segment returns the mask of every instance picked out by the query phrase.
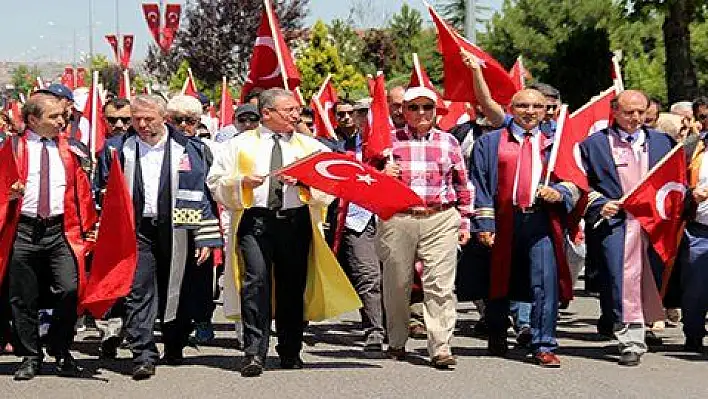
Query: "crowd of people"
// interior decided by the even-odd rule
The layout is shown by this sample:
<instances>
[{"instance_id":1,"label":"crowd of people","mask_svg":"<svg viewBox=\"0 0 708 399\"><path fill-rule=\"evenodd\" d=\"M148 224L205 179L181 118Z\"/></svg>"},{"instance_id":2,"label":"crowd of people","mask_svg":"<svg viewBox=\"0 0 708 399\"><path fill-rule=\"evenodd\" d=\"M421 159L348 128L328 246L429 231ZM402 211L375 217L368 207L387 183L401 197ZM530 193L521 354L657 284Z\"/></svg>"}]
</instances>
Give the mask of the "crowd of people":
<instances>
[{"instance_id":1,"label":"crowd of people","mask_svg":"<svg viewBox=\"0 0 708 399\"><path fill-rule=\"evenodd\" d=\"M580 143L580 156L590 184L589 192L567 181L544 181L544 172L554 140L561 97L557 89L540 82L517 92L508 107L494 101L475 57L463 51L463 59L475 78L476 118L446 132L437 127L438 93L425 86L393 87L387 90L392 142L391 154L375 166L413 190L425 204L401 211L388 220L274 171L317 151L347 152L361 160L369 101L343 99L335 104L336 137L323 138L313 134L312 112L302 108L292 91L277 88L253 90L235 110L234 123L217 130L205 97L146 95L109 99L102 110L110 130L103 150L92 161L73 92L58 83L33 93L22 108L22 127L4 112L0 118L0 142L13 147L20 178L11 187L6 217L0 223L0 265L6 265L0 316L2 351L22 357L14 380L30 380L41 372L45 354L56 358L56 371L65 376L83 372L70 351L80 316L76 309L89 261L113 157L118 157L132 199L138 255L130 292L95 322L101 334L100 357L115 359L122 344L132 351L132 379L151 379L158 364L182 365L184 348L192 341L203 344L214 338L212 319L216 295L222 298L224 315L235 320L234 332L244 355L239 373L248 378L263 374L273 319L281 368L304 368L300 353L307 324L305 290L308 273L326 261L342 268L360 299L362 350L404 360L408 338L427 338L431 366L451 369L457 362L450 345L457 318L456 297L474 300L481 317L474 330L486 336L491 356L508 356L508 328L514 328L516 342L542 367L561 367L556 336L559 308L567 307L582 268L587 289L598 293L601 312L597 334L619 342L619 365L637 366L648 347L662 338L655 334L664 322L677 323L680 312L687 351L702 353L708 298L708 201L708 162L703 163L708 125L708 98L675 104L664 114L662 105L638 90L621 91L612 104L613 123ZM685 232L667 296L660 297L662 264L638 223L618 200L680 141L685 143L689 171ZM584 234L570 235L570 221L577 213L584 218ZM161 357L154 332L159 328L164 349ZM213 285L220 275L221 289Z\"/></svg>"}]
</instances>

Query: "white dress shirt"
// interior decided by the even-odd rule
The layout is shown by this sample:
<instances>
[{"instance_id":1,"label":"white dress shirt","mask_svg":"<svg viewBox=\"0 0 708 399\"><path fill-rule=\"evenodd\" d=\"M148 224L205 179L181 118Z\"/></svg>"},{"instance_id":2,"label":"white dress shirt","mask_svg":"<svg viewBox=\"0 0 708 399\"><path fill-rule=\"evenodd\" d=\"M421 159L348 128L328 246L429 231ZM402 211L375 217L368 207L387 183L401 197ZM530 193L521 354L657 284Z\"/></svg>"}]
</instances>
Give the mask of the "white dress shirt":
<instances>
[{"instance_id":1,"label":"white dress shirt","mask_svg":"<svg viewBox=\"0 0 708 399\"><path fill-rule=\"evenodd\" d=\"M26 216L33 217L37 217L37 210L39 202L41 155L43 144L40 136L33 132L28 130L27 135L28 171L26 186L22 202L21 213ZM50 209L50 217L61 215L64 213L64 198L66 187L66 179L65 168L55 140L49 140L47 144L49 159Z\"/></svg>"},{"instance_id":2,"label":"white dress shirt","mask_svg":"<svg viewBox=\"0 0 708 399\"><path fill-rule=\"evenodd\" d=\"M616 130L622 140L631 144L632 149L635 160L639 160L643 151L645 151L645 146L646 136L644 130L640 129L635 132L631 134L623 130L618 128ZM630 142L629 137L632 137Z\"/></svg>"},{"instance_id":3,"label":"white dress shirt","mask_svg":"<svg viewBox=\"0 0 708 399\"><path fill-rule=\"evenodd\" d=\"M704 150L703 154L699 155L702 157L697 186L700 187L704 186L708 186L708 151ZM698 204L696 215L696 221L704 225L708 225L708 199Z\"/></svg>"},{"instance_id":4,"label":"white dress shirt","mask_svg":"<svg viewBox=\"0 0 708 399\"><path fill-rule=\"evenodd\" d=\"M260 143L257 156L253 157L255 162L253 174L263 176L269 175L270 171L271 153L274 145L273 132L262 125L258 130L260 135ZM282 151L283 167L303 157L300 147L294 147L291 142L292 138L292 134L283 134L280 139L280 145ZM288 209L300 207L304 205L299 198L299 187L285 184L283 186L283 204L282 209ZM269 186L271 177L270 176L265 179L263 184L254 189L254 207L267 207L268 200ZM309 137L300 135L298 139L305 140L310 140L315 142L321 146L323 150L328 150L324 145Z\"/></svg>"},{"instance_id":5,"label":"white dress shirt","mask_svg":"<svg viewBox=\"0 0 708 399\"><path fill-rule=\"evenodd\" d=\"M142 175L144 190L144 200L143 217L153 217L157 216L158 210L158 201L160 178L165 152L165 148L169 134L166 133L159 142L152 146L144 142L139 137L135 137L138 144L139 158Z\"/></svg>"},{"instance_id":6,"label":"white dress shirt","mask_svg":"<svg viewBox=\"0 0 708 399\"><path fill-rule=\"evenodd\" d=\"M532 147L532 167L531 180L532 206L535 202L535 194L541 179L543 165L540 152L540 141L543 135L537 127L531 131L532 136L530 140ZM513 198L513 204L518 206L518 202L516 196L519 178L519 173L521 165L521 153L525 137L526 131L522 128L514 123L512 126L512 132L513 136L520 144L520 149L518 158L514 183Z\"/></svg>"}]
</instances>

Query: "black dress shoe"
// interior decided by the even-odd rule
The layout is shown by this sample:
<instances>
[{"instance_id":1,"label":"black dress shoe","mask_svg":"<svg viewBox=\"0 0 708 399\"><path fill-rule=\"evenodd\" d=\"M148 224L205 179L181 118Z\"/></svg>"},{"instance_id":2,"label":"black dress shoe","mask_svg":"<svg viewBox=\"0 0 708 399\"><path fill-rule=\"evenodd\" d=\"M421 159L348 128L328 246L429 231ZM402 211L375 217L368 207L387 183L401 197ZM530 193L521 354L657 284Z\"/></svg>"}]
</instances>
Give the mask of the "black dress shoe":
<instances>
[{"instance_id":1,"label":"black dress shoe","mask_svg":"<svg viewBox=\"0 0 708 399\"><path fill-rule=\"evenodd\" d=\"M137 365L133 368L132 377L135 381L148 379L156 374L155 367L152 363L144 363Z\"/></svg>"},{"instance_id":2,"label":"black dress shoe","mask_svg":"<svg viewBox=\"0 0 708 399\"><path fill-rule=\"evenodd\" d=\"M640 355L636 353L632 352L624 352L620 357L619 361L619 365L632 367L633 366L638 366L640 363Z\"/></svg>"},{"instance_id":3,"label":"black dress shoe","mask_svg":"<svg viewBox=\"0 0 708 399\"><path fill-rule=\"evenodd\" d=\"M118 352L118 348L121 342L121 338L117 336L111 336L102 342L100 348L99 357L103 359L116 359Z\"/></svg>"},{"instance_id":4,"label":"black dress shoe","mask_svg":"<svg viewBox=\"0 0 708 399\"><path fill-rule=\"evenodd\" d=\"M488 344L487 349L490 355L498 357L506 357L508 350L508 346L506 337L502 336L490 335L488 339Z\"/></svg>"},{"instance_id":5,"label":"black dress shoe","mask_svg":"<svg viewBox=\"0 0 708 399\"><path fill-rule=\"evenodd\" d=\"M280 357L281 368L284 369L301 369L304 367L304 363L298 355L294 356Z\"/></svg>"},{"instance_id":6,"label":"black dress shoe","mask_svg":"<svg viewBox=\"0 0 708 399\"><path fill-rule=\"evenodd\" d=\"M25 357L22 362L20 366L14 375L14 380L19 381L24 381L33 379L36 375L40 374L41 365L41 361L37 359L29 358Z\"/></svg>"},{"instance_id":7,"label":"black dress shoe","mask_svg":"<svg viewBox=\"0 0 708 399\"><path fill-rule=\"evenodd\" d=\"M246 355L242 363L241 367L240 372L243 377L253 377L260 376L263 372L263 360L259 356L251 355Z\"/></svg>"},{"instance_id":8,"label":"black dress shoe","mask_svg":"<svg viewBox=\"0 0 708 399\"><path fill-rule=\"evenodd\" d=\"M184 359L182 351L165 351L160 363L172 366L178 366L184 364Z\"/></svg>"},{"instance_id":9,"label":"black dress shoe","mask_svg":"<svg viewBox=\"0 0 708 399\"><path fill-rule=\"evenodd\" d=\"M684 345L684 349L686 352L690 352L702 354L705 352L703 344L703 339L701 338L691 338L687 337Z\"/></svg>"},{"instance_id":10,"label":"black dress shoe","mask_svg":"<svg viewBox=\"0 0 708 399\"><path fill-rule=\"evenodd\" d=\"M75 359L69 354L67 354L62 357L56 359L56 367L57 373L61 376L78 376L83 371L78 365Z\"/></svg>"}]
</instances>

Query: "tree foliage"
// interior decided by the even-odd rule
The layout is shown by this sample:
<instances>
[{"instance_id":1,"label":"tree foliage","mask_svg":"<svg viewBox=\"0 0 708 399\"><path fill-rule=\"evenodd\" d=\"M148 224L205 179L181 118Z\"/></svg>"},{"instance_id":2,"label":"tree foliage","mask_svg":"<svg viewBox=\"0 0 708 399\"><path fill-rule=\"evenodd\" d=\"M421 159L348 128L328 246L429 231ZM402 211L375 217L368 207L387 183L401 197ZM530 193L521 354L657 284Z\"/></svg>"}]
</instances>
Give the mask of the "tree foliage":
<instances>
[{"instance_id":1,"label":"tree foliage","mask_svg":"<svg viewBox=\"0 0 708 399\"><path fill-rule=\"evenodd\" d=\"M186 10L172 49L169 54L161 54L154 45L150 46L146 62L146 69L166 82L178 70L183 61L187 62L192 69L194 76L207 87L214 88L219 86L223 76L227 76L232 82L241 83L245 80L262 10L263 0L196 0L187 3ZM302 28L304 19L307 13L309 0L275 0L274 6L287 41L300 37L303 33Z\"/></svg>"},{"instance_id":2,"label":"tree foliage","mask_svg":"<svg viewBox=\"0 0 708 399\"><path fill-rule=\"evenodd\" d=\"M39 71L36 66L30 67L24 64L20 64L11 73L11 81L14 88L17 93L22 93L26 94L30 92L35 85L36 79L39 75Z\"/></svg>"},{"instance_id":3,"label":"tree foliage","mask_svg":"<svg viewBox=\"0 0 708 399\"><path fill-rule=\"evenodd\" d=\"M328 33L327 26L319 19L313 27L308 45L302 49L297 60L297 65L302 77L301 91L304 97L309 98L317 91L327 75L332 74L333 83L340 93L361 92L365 87L365 80L361 73L357 72L354 66L343 63L337 49Z\"/></svg>"}]
</instances>

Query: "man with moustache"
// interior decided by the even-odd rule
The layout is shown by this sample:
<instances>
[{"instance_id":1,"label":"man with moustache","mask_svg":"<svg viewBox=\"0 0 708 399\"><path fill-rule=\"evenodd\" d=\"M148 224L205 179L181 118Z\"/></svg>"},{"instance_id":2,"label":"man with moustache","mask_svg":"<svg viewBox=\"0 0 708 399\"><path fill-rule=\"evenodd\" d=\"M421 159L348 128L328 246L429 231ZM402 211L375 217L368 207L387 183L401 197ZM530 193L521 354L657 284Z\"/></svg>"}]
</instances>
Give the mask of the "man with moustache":
<instances>
[{"instance_id":1,"label":"man with moustache","mask_svg":"<svg viewBox=\"0 0 708 399\"><path fill-rule=\"evenodd\" d=\"M130 101L128 99L115 97L107 101L104 106L103 111L107 123L110 128L110 131L107 138L122 135L127 132L131 125Z\"/></svg>"}]
</instances>

